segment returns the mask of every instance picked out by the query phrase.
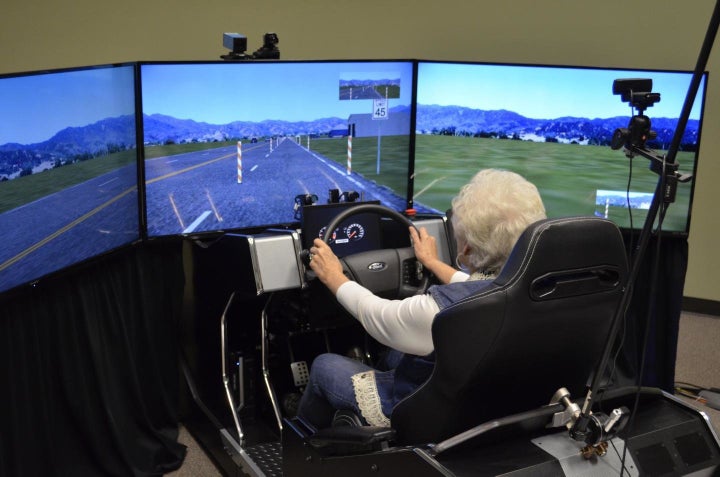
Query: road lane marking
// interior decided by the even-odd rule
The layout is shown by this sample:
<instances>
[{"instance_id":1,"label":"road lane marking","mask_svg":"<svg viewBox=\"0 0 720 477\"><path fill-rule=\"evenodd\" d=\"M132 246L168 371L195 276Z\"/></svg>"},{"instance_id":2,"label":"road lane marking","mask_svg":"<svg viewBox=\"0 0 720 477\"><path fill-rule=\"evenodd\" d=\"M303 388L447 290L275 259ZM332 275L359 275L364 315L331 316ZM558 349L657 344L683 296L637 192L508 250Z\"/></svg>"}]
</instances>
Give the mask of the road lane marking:
<instances>
[{"instance_id":1,"label":"road lane marking","mask_svg":"<svg viewBox=\"0 0 720 477\"><path fill-rule=\"evenodd\" d=\"M176 171L160 176L150 179L146 179L146 184L150 184L168 178L208 165L218 161L230 158L236 158L237 156L236 149L232 153L201 163ZM247 149L249 151L253 150L261 146L252 146ZM156 160L174 156L165 156L164 157L154 158L150 160ZM193 151L195 152L182 153L182 155L189 154L193 154L200 151Z\"/></svg>"},{"instance_id":2,"label":"road lane marking","mask_svg":"<svg viewBox=\"0 0 720 477\"><path fill-rule=\"evenodd\" d=\"M118 176L113 178L105 182L100 184L99 187L102 187L112 182L119 180Z\"/></svg>"},{"instance_id":3,"label":"road lane marking","mask_svg":"<svg viewBox=\"0 0 720 477\"><path fill-rule=\"evenodd\" d=\"M211 214L211 211L207 210L209 211L205 211L182 232L183 233L190 233L194 231L207 217L207 216Z\"/></svg>"},{"instance_id":4,"label":"road lane marking","mask_svg":"<svg viewBox=\"0 0 720 477\"><path fill-rule=\"evenodd\" d=\"M9 259L0 265L0 271L4 270L51 241L100 211L119 200L128 194L133 192L137 192L137 187L132 187L88 212L84 214L58 230Z\"/></svg>"},{"instance_id":5,"label":"road lane marking","mask_svg":"<svg viewBox=\"0 0 720 477\"><path fill-rule=\"evenodd\" d=\"M168 178L173 177L178 175L198 168L203 167L212 163L229 158L235 158L237 153L233 152L234 153L226 155L215 159L201 163L176 171L160 176L150 179L146 180L146 184L150 184Z\"/></svg>"}]
</instances>

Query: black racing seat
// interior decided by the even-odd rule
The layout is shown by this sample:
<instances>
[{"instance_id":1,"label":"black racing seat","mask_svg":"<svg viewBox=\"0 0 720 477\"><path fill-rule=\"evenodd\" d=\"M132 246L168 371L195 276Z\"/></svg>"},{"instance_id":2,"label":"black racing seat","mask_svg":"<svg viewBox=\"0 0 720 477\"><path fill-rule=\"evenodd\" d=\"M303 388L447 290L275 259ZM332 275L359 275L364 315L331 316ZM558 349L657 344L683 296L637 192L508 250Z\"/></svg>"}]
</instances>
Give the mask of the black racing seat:
<instances>
[{"instance_id":1,"label":"black racing seat","mask_svg":"<svg viewBox=\"0 0 720 477\"><path fill-rule=\"evenodd\" d=\"M547 405L557 390L565 386L573 396L579 397L585 392L609 335L612 319L621 300L628 277L627 257L621 233L614 223L597 217L573 217L542 220L531 225L520 237L499 276L475 294L441 311L436 317L432 328L436 359L433 373L424 384L395 407L391 417L392 439L398 446L440 442L484 422ZM309 439L310 443L327 449L336 438L344 444L360 435L347 436L347 430L323 429ZM373 442L372 433L377 437L378 428L370 428L364 442Z\"/></svg>"},{"instance_id":2,"label":"black racing seat","mask_svg":"<svg viewBox=\"0 0 720 477\"><path fill-rule=\"evenodd\" d=\"M432 330L436 356L434 371L426 383L396 406L390 419L399 443L439 442L482 422L546 405L559 388L566 387L573 396L580 397L584 393L607 340L612 320L625 288L628 276L627 257L621 233L613 222L595 217L573 217L543 220L533 224L522 234L498 277L480 292L440 312L435 319Z\"/></svg>"}]
</instances>

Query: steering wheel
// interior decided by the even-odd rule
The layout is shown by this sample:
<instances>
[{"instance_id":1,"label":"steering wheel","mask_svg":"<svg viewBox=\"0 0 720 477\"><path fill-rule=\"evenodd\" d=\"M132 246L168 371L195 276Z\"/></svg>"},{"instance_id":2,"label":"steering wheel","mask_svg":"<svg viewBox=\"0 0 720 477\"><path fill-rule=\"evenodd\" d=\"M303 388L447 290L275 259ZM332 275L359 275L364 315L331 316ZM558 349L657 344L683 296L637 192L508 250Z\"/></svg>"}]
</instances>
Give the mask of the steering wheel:
<instances>
[{"instance_id":1,"label":"steering wheel","mask_svg":"<svg viewBox=\"0 0 720 477\"><path fill-rule=\"evenodd\" d=\"M344 271L350 278L379 296L387 298L403 298L417 294L425 293L430 283L430 275L416 259L413 247L375 250L357 253L340 258ZM363 213L374 213L391 219L407 228L415 226L410 220L398 212L382 205L374 204L361 204L349 208L335 216L328 226L322 239L326 243L330 244L333 232L343 221L352 216Z\"/></svg>"}]
</instances>

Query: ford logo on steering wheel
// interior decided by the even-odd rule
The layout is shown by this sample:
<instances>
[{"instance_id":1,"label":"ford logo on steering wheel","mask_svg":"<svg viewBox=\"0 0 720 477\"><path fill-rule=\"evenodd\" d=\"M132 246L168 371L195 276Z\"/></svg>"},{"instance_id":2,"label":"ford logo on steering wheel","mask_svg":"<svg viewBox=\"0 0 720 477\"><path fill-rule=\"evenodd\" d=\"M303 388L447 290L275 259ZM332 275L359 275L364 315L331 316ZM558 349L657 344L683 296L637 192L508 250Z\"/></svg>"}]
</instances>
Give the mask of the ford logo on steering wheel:
<instances>
[{"instance_id":1,"label":"ford logo on steering wheel","mask_svg":"<svg viewBox=\"0 0 720 477\"><path fill-rule=\"evenodd\" d=\"M387 266L385 262L372 262L374 263L370 263L367 267L368 270L373 271L379 271L384 270Z\"/></svg>"}]
</instances>

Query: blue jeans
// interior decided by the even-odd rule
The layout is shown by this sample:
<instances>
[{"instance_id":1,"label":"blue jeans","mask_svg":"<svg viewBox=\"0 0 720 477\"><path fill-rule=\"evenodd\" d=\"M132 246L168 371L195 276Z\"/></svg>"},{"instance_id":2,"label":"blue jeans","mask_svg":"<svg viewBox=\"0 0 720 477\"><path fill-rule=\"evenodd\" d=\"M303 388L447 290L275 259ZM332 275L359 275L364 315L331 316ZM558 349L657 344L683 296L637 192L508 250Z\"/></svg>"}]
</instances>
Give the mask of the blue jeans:
<instances>
[{"instance_id":1,"label":"blue jeans","mask_svg":"<svg viewBox=\"0 0 720 477\"><path fill-rule=\"evenodd\" d=\"M331 353L326 353L320 355L313 361L307 386L299 403L298 416L318 428L329 427L336 410L352 410L363 420L356 399L351 377L356 374L375 369L359 361L344 356ZM394 378L394 370L384 371L375 370L375 379L378 384L378 390L391 389ZM381 391L380 396L383 413L388 417L392 409L392 397L391 393L385 397Z\"/></svg>"}]
</instances>

